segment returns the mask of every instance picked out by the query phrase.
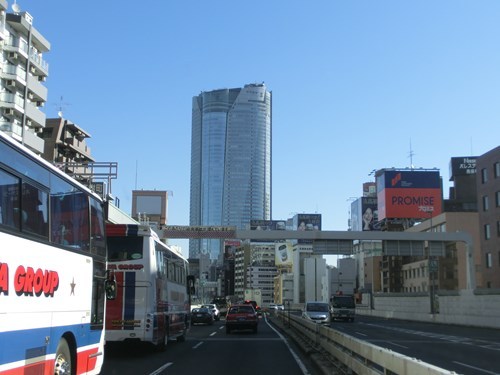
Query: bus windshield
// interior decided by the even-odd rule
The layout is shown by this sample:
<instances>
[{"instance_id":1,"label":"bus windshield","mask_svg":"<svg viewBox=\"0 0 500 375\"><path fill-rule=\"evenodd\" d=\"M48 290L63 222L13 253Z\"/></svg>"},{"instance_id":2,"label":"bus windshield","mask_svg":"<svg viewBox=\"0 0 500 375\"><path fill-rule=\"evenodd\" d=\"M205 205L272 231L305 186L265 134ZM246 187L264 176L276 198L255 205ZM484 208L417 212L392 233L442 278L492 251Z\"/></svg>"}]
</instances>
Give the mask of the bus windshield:
<instances>
[{"instance_id":1,"label":"bus windshield","mask_svg":"<svg viewBox=\"0 0 500 375\"><path fill-rule=\"evenodd\" d=\"M107 242L108 246L108 261L114 261L137 260L143 258L143 237L109 237Z\"/></svg>"}]
</instances>

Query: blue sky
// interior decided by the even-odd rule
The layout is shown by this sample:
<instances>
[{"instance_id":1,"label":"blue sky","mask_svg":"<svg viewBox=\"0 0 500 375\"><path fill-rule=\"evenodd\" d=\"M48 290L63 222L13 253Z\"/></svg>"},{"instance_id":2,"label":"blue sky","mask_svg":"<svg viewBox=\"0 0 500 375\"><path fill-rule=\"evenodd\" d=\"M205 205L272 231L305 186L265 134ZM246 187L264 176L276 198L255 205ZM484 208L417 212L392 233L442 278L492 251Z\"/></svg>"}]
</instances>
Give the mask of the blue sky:
<instances>
[{"instance_id":1,"label":"blue sky","mask_svg":"<svg viewBox=\"0 0 500 375\"><path fill-rule=\"evenodd\" d=\"M169 225L189 225L191 102L201 91L240 87L248 83L263 82L273 93L273 219L285 219L296 213L322 213L324 230L346 230L350 197L361 196L363 182L374 181L369 174L373 169L410 166L410 149L414 167L439 168L445 184L444 197L448 197L450 157L480 155L500 144L500 2L496 0L343 1L339 0L298 1L257 0L249 2L230 0L201 1L159 0L146 2L128 1L17 0L18 5L34 17L33 25L51 44L51 51L43 56L49 64L47 117L55 117L61 106L65 117L88 131L93 137L87 141L96 161L118 161L118 179L112 183L113 194L121 199L121 209L130 212L132 189L172 190L173 194L169 203Z\"/></svg>"}]
</instances>

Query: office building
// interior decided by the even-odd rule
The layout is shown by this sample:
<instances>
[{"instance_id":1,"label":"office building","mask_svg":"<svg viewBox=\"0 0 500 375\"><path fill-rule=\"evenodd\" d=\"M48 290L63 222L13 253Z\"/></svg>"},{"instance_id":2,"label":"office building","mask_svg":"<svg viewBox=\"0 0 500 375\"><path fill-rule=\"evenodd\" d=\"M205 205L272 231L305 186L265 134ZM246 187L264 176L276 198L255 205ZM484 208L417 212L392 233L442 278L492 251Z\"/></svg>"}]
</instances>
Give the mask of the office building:
<instances>
[{"instance_id":1,"label":"office building","mask_svg":"<svg viewBox=\"0 0 500 375\"><path fill-rule=\"evenodd\" d=\"M247 84L243 88L221 89L202 93L192 99L191 175L190 198L190 226L234 226L240 229L249 229L250 219L271 219L271 158L272 96L264 84ZM209 254L211 259L217 260L222 250L221 239L190 239L189 258L197 258L202 254Z\"/></svg>"},{"instance_id":2,"label":"office building","mask_svg":"<svg viewBox=\"0 0 500 375\"><path fill-rule=\"evenodd\" d=\"M38 135L45 126L46 116L40 109L47 100L47 89L43 84L48 74L48 64L43 58L43 53L50 51L50 44L33 25L33 18L29 13L20 11L18 3L13 4L14 13L7 13L7 4L4 0L0 0L0 37L2 45L1 59L3 68L0 74L0 82L2 93L0 100L0 130L6 133L36 153L40 155L44 152L44 140Z\"/></svg>"},{"instance_id":3,"label":"office building","mask_svg":"<svg viewBox=\"0 0 500 375\"><path fill-rule=\"evenodd\" d=\"M478 203L479 225L480 230L481 258L483 287L496 289L500 288L500 186L500 145L477 158L477 187Z\"/></svg>"}]
</instances>

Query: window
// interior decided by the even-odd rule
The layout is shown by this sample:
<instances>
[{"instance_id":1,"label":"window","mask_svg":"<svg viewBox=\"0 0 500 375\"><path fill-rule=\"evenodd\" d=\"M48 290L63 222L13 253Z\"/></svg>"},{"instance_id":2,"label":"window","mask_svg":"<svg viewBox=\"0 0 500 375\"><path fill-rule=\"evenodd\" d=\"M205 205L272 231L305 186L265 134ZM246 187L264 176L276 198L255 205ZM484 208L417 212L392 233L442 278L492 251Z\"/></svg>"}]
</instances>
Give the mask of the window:
<instances>
[{"instance_id":1,"label":"window","mask_svg":"<svg viewBox=\"0 0 500 375\"><path fill-rule=\"evenodd\" d=\"M484 227L484 235L486 240L490 239L491 237L490 228L490 224L485 224Z\"/></svg>"},{"instance_id":2,"label":"window","mask_svg":"<svg viewBox=\"0 0 500 375\"><path fill-rule=\"evenodd\" d=\"M486 195L482 197L483 205L483 211L488 211L489 209L489 200L487 195Z\"/></svg>"},{"instance_id":3,"label":"window","mask_svg":"<svg viewBox=\"0 0 500 375\"><path fill-rule=\"evenodd\" d=\"M483 180L481 180L483 184L487 182L488 182L488 178L487 169L483 168L481 171L481 179Z\"/></svg>"},{"instance_id":4,"label":"window","mask_svg":"<svg viewBox=\"0 0 500 375\"><path fill-rule=\"evenodd\" d=\"M22 186L22 210L21 231L26 232L44 237L48 240L48 193L29 183L23 181Z\"/></svg>"},{"instance_id":5,"label":"window","mask_svg":"<svg viewBox=\"0 0 500 375\"><path fill-rule=\"evenodd\" d=\"M0 170L0 224L11 228L19 230L21 221L19 195L20 197L20 179L10 174Z\"/></svg>"},{"instance_id":6,"label":"window","mask_svg":"<svg viewBox=\"0 0 500 375\"><path fill-rule=\"evenodd\" d=\"M500 163L498 162L497 161L494 165L494 174L495 178L499 178L500 176Z\"/></svg>"},{"instance_id":7,"label":"window","mask_svg":"<svg viewBox=\"0 0 500 375\"><path fill-rule=\"evenodd\" d=\"M79 191L72 185L60 178L54 177L52 182L51 205L51 217L52 221L51 230L51 238L52 242L78 249L90 251L90 232L89 228L90 220L89 201L87 196L81 191Z\"/></svg>"},{"instance_id":8,"label":"window","mask_svg":"<svg viewBox=\"0 0 500 375\"><path fill-rule=\"evenodd\" d=\"M91 253L104 257L106 256L106 248L104 230L105 225L103 220L104 216L102 212L102 207L98 201L92 198L91 199L91 228L90 239L91 237L90 249Z\"/></svg>"},{"instance_id":9,"label":"window","mask_svg":"<svg viewBox=\"0 0 500 375\"><path fill-rule=\"evenodd\" d=\"M492 254L490 253L486 253L486 268L491 268L492 266Z\"/></svg>"},{"instance_id":10,"label":"window","mask_svg":"<svg viewBox=\"0 0 500 375\"><path fill-rule=\"evenodd\" d=\"M500 207L500 191L497 191L495 194L495 199L496 207Z\"/></svg>"},{"instance_id":11,"label":"window","mask_svg":"<svg viewBox=\"0 0 500 375\"><path fill-rule=\"evenodd\" d=\"M41 236L48 240L48 192L28 182L23 182L18 178L4 171L0 171L0 224L9 228L27 233L32 235Z\"/></svg>"}]
</instances>

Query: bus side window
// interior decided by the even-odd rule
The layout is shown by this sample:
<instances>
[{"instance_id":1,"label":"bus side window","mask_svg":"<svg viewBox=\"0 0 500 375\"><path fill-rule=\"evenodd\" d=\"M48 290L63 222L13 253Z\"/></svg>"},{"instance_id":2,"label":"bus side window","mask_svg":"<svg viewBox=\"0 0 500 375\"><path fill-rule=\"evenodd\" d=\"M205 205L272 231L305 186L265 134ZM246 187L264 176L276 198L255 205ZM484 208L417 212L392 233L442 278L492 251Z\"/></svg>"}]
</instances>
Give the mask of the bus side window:
<instances>
[{"instance_id":1,"label":"bus side window","mask_svg":"<svg viewBox=\"0 0 500 375\"><path fill-rule=\"evenodd\" d=\"M21 217L22 213L20 209L19 194L20 179L4 171L0 170L0 225L2 225L19 230L20 229Z\"/></svg>"},{"instance_id":2,"label":"bus side window","mask_svg":"<svg viewBox=\"0 0 500 375\"><path fill-rule=\"evenodd\" d=\"M174 265L173 261L169 261L168 263L167 278L172 281L176 280L175 279L174 270Z\"/></svg>"},{"instance_id":3,"label":"bus side window","mask_svg":"<svg viewBox=\"0 0 500 375\"><path fill-rule=\"evenodd\" d=\"M51 182L51 187L54 192L50 197L51 217L51 241L55 243L63 244L90 252L90 232L89 221L90 209L87 195L80 191L75 190L73 186L67 182L55 176Z\"/></svg>"},{"instance_id":4,"label":"bus side window","mask_svg":"<svg viewBox=\"0 0 500 375\"><path fill-rule=\"evenodd\" d=\"M26 182L22 182L22 188L21 205L22 209L21 214L21 231L30 233L48 238L47 212L48 202L48 193Z\"/></svg>"},{"instance_id":5,"label":"bus side window","mask_svg":"<svg viewBox=\"0 0 500 375\"><path fill-rule=\"evenodd\" d=\"M157 244L155 242L155 248L157 268L157 276L162 279L165 278L165 270L163 252L159 250L162 248Z\"/></svg>"}]
</instances>

